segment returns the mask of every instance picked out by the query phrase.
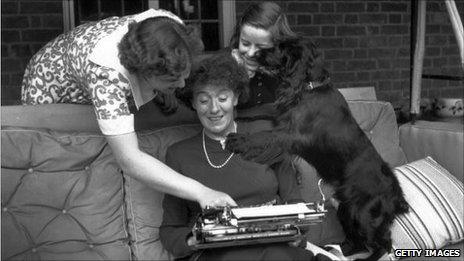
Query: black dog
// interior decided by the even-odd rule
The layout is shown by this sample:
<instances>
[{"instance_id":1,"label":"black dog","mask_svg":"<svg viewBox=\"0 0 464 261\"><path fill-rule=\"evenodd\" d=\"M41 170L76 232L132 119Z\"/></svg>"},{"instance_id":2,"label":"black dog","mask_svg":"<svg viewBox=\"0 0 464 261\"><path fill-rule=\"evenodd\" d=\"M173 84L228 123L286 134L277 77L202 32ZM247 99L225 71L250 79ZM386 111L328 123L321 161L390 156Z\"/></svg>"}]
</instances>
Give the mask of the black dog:
<instances>
[{"instance_id":1,"label":"black dog","mask_svg":"<svg viewBox=\"0 0 464 261\"><path fill-rule=\"evenodd\" d=\"M312 45L300 40L283 42L269 53L263 55L263 61L270 72L274 73L282 79L284 84L280 90L275 104L279 112L275 128L271 131L255 133L251 135L241 134L229 134L226 146L229 150L241 154L245 159L269 158L268 155L277 155L284 152L298 155L313 165L324 181L332 185L335 189L334 197L340 202L337 213L346 235L346 241L341 245L345 255L350 255L369 247L373 253L365 260L378 260L382 255L391 250L392 245L390 228L396 215L407 212L408 208L398 181L386 162L381 157L353 117L347 103L341 93L328 83L324 83L314 88L312 83L327 80L328 73L320 66L321 63Z\"/></svg>"}]
</instances>

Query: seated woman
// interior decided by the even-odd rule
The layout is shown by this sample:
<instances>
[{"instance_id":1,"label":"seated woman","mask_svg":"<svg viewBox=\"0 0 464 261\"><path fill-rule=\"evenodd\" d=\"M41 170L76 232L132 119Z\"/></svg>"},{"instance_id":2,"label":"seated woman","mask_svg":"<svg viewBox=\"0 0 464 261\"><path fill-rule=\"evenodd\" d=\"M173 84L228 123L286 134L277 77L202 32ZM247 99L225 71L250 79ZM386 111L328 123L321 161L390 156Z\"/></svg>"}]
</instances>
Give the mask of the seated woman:
<instances>
[{"instance_id":1,"label":"seated woman","mask_svg":"<svg viewBox=\"0 0 464 261\"><path fill-rule=\"evenodd\" d=\"M238 124L234 121L235 107L249 82L246 71L228 54L220 54L202 61L199 67L194 71L187 84L183 94L195 110L203 127L202 131L193 137L179 142L168 148L166 156L167 164L177 171L210 187L227 193L241 206L259 205L302 201L296 181L296 177L290 161L285 160L275 163L276 166L261 165L253 162L246 161L224 149L224 142L228 133L247 131L245 124ZM201 209L198 203L186 200L170 195L166 195L163 202L164 213L162 225L160 229L160 239L165 248L175 256L187 260L300 260L310 260L314 257L313 253L302 248L293 246L297 244L280 243L235 247L229 247L198 251L194 251L190 246L196 243L195 239L192 235L192 228Z\"/></svg>"}]
</instances>

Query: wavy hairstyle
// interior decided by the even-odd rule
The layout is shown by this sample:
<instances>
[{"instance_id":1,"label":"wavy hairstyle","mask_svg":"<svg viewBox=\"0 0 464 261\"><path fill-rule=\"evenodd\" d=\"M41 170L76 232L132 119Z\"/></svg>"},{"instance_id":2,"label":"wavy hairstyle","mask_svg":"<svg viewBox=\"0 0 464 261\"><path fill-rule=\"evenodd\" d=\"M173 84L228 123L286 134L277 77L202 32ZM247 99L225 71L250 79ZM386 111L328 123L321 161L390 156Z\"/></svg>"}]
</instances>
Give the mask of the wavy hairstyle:
<instances>
[{"instance_id":1,"label":"wavy hairstyle","mask_svg":"<svg viewBox=\"0 0 464 261\"><path fill-rule=\"evenodd\" d=\"M248 6L244 13L235 27L234 32L230 40L229 45L232 49L238 48L241 31L244 25L248 25L271 32L272 41L276 43L280 41L297 38L297 34L291 30L286 15L278 4L271 2L261 2Z\"/></svg>"},{"instance_id":2,"label":"wavy hairstyle","mask_svg":"<svg viewBox=\"0 0 464 261\"><path fill-rule=\"evenodd\" d=\"M123 37L118 46L119 52L119 58L122 65L131 73L148 77L166 75L177 77L192 63L192 53L199 52L203 45L200 39L196 38L186 27L170 18L164 17L147 18L140 22L134 22L130 24L128 31Z\"/></svg>"},{"instance_id":3,"label":"wavy hairstyle","mask_svg":"<svg viewBox=\"0 0 464 261\"><path fill-rule=\"evenodd\" d=\"M195 91L205 86L210 85L218 87L225 87L231 89L238 97L240 102L248 99L249 91L248 92L249 79L245 68L239 65L229 52L222 52L206 58L205 58L195 65L190 76L186 81L186 87L176 90L176 96L188 106L193 109L192 105L193 95Z\"/></svg>"}]
</instances>

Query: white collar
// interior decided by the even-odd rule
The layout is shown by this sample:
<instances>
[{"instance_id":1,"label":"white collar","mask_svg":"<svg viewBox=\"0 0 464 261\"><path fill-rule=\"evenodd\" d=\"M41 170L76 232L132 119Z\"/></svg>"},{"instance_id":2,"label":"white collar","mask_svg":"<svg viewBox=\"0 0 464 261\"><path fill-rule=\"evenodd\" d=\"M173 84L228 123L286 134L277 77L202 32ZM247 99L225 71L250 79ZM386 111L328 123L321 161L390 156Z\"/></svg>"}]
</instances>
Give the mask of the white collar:
<instances>
[{"instance_id":1,"label":"white collar","mask_svg":"<svg viewBox=\"0 0 464 261\"><path fill-rule=\"evenodd\" d=\"M108 35L99 40L88 59L98 65L111 68L121 73L128 78L135 104L137 109L144 104L148 102L157 95L153 92L152 97L143 97L141 90L141 84L136 76L128 72L126 68L120 63L119 58L118 44L126 33L128 32L128 22ZM133 16L132 21L139 22L152 17L167 17L173 19L178 23L183 24L182 20L180 18L168 11L160 9L149 9L149 10Z\"/></svg>"}]
</instances>

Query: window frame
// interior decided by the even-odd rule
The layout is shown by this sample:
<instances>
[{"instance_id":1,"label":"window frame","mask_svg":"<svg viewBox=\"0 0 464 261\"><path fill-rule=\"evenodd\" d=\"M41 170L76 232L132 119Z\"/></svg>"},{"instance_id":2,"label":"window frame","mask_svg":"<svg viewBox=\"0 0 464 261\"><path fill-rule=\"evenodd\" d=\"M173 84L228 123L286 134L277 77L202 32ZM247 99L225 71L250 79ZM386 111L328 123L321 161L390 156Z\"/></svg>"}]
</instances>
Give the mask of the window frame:
<instances>
[{"instance_id":1,"label":"window frame","mask_svg":"<svg viewBox=\"0 0 464 261\"><path fill-rule=\"evenodd\" d=\"M219 45L224 48L227 47L235 26L236 20L235 0L218 0L219 14L219 25L220 41ZM62 0L63 6L63 28L64 32L72 30L75 26L75 25L74 0ZM148 8L159 9L159 0L148 0Z\"/></svg>"}]
</instances>

